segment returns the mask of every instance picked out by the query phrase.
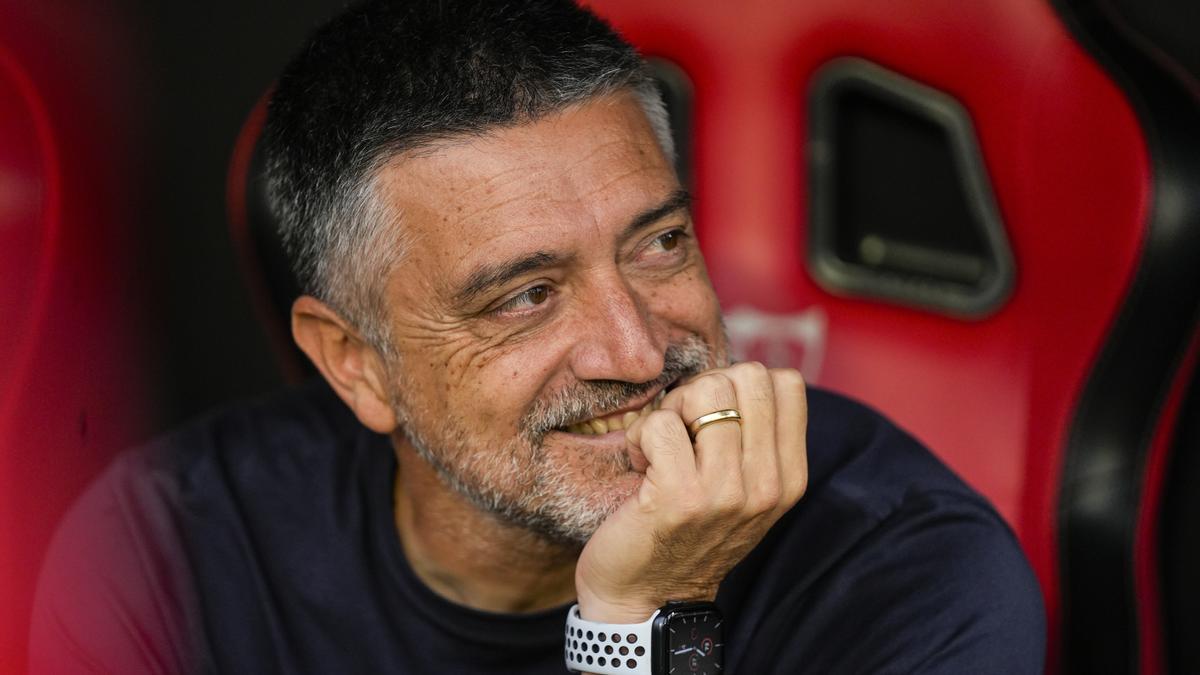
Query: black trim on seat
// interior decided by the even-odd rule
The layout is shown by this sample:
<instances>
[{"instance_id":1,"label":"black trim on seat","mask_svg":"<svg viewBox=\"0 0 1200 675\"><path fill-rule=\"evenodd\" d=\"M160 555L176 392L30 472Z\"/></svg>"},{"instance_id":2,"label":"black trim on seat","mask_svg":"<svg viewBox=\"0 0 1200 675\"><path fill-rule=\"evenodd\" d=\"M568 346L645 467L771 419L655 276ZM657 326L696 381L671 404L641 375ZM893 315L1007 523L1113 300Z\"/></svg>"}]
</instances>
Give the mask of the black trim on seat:
<instances>
[{"instance_id":1,"label":"black trim on seat","mask_svg":"<svg viewBox=\"0 0 1200 675\"><path fill-rule=\"evenodd\" d=\"M1162 583L1167 661L1175 673L1200 673L1200 587L1200 372L1195 372L1177 417L1178 424L1163 487L1162 517L1159 538L1160 570Z\"/></svg>"},{"instance_id":2,"label":"black trim on seat","mask_svg":"<svg viewBox=\"0 0 1200 675\"><path fill-rule=\"evenodd\" d=\"M859 57L838 57L822 65L815 73L808 98L810 205L807 266L814 279L830 292L884 300L966 319L978 319L997 312L1009 298L1015 283L1015 263L968 110L946 93Z\"/></svg>"},{"instance_id":3,"label":"black trim on seat","mask_svg":"<svg viewBox=\"0 0 1200 675\"><path fill-rule=\"evenodd\" d=\"M1136 525L1150 444L1159 425L1162 406L1196 326L1200 297L1200 120L1200 105L1182 84L1131 41L1117 19L1106 11L1104 0L1056 0L1052 3L1074 34L1121 87L1138 116L1148 145L1153 175L1153 197L1138 268L1115 323L1085 387L1069 432L1058 512L1063 618L1063 673L1136 673L1140 665L1139 612L1134 577Z\"/></svg>"}]
</instances>

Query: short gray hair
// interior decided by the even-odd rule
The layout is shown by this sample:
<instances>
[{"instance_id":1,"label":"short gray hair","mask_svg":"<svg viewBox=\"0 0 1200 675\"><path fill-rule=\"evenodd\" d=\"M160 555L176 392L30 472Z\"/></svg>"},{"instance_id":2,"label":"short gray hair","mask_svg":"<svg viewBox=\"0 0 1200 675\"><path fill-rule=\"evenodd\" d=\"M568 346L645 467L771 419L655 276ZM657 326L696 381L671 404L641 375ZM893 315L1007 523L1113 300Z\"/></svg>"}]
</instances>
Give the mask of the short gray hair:
<instances>
[{"instance_id":1,"label":"short gray hair","mask_svg":"<svg viewBox=\"0 0 1200 675\"><path fill-rule=\"evenodd\" d=\"M673 164L674 150L667 110L643 59L602 20L569 0L413 0L406 2L371 0L346 11L317 31L285 70L272 97L263 136L269 204L300 288L336 309L376 348L393 357L382 280L400 262L409 243L397 213L381 198L380 169L396 157L438 141L529 122L591 99L630 90L639 102L665 155Z\"/></svg>"}]
</instances>

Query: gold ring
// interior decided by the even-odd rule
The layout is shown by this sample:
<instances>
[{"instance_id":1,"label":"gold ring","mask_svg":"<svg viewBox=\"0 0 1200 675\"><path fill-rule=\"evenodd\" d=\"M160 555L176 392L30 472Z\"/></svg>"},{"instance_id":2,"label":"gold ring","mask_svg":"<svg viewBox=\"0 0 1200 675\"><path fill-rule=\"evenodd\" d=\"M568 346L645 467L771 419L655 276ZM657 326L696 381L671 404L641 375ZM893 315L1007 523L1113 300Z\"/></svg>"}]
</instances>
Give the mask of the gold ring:
<instances>
[{"instance_id":1,"label":"gold ring","mask_svg":"<svg viewBox=\"0 0 1200 675\"><path fill-rule=\"evenodd\" d=\"M724 409L707 414L700 417L691 422L688 426L688 431L693 441L701 429L709 425L725 421L732 421L737 422L740 426L742 417L738 411L734 409Z\"/></svg>"}]
</instances>

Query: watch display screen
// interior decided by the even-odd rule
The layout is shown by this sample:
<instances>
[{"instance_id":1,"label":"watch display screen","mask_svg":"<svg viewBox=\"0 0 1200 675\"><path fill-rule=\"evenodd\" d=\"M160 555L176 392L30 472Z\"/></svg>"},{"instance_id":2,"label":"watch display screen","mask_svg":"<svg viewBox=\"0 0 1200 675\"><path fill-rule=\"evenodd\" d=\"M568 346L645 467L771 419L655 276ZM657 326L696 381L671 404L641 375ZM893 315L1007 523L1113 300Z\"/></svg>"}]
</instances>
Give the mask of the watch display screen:
<instances>
[{"instance_id":1,"label":"watch display screen","mask_svg":"<svg viewBox=\"0 0 1200 675\"><path fill-rule=\"evenodd\" d=\"M724 644L722 618L719 612L702 609L673 611L666 621L664 636L666 644L667 673L677 675L718 675L722 674Z\"/></svg>"}]
</instances>

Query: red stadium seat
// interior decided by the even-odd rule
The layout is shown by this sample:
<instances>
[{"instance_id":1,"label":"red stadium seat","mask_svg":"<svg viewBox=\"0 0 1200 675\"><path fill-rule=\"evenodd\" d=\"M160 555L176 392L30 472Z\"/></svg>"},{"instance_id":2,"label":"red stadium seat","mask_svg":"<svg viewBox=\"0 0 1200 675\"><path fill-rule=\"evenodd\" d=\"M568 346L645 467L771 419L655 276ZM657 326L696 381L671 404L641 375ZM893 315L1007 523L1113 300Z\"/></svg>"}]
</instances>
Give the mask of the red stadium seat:
<instances>
[{"instance_id":1,"label":"red stadium seat","mask_svg":"<svg viewBox=\"0 0 1200 675\"><path fill-rule=\"evenodd\" d=\"M1162 466L1182 392L1195 369L1197 297L1200 287L1200 202L1195 189L1200 151L1195 98L1092 4L1019 1L869 3L860 1L690 3L686 13L670 2L596 0L593 4L648 53L676 62L693 80L696 213L715 282L736 327L744 314L760 325L793 325L793 342L820 355L802 364L815 382L867 399L913 431L996 504L1014 526L1043 583L1053 626L1052 659L1069 672L1160 672L1162 656L1152 530Z\"/></svg>"},{"instance_id":2,"label":"red stadium seat","mask_svg":"<svg viewBox=\"0 0 1200 675\"><path fill-rule=\"evenodd\" d=\"M658 63L683 145L681 172L695 191L697 226L736 348L745 356L800 367L811 382L861 398L901 422L992 501L1014 528L1042 582L1051 622L1050 672L1163 672L1165 655L1158 529L1163 486L1200 512L1172 471L1200 480L1200 470L1170 460L1200 435L1176 425L1200 415L1195 383L1200 276L1200 131L1195 91L1115 20L1084 2L913 0L882 5L864 0L754 1L594 0L589 3ZM254 170L261 105L243 131L230 175L230 215L257 294L291 368L302 369L281 322L295 289L281 263ZM1199 519L1174 519L1168 538ZM1179 554L1198 559L1194 544Z\"/></svg>"},{"instance_id":3,"label":"red stadium seat","mask_svg":"<svg viewBox=\"0 0 1200 675\"><path fill-rule=\"evenodd\" d=\"M92 32L100 19L83 5L5 2L0 3L0 208L0 673L25 673L29 617L38 569L56 522L85 483L117 450L144 434L141 417L148 400L135 347L136 300L131 302L131 268L135 270L130 199L134 184L124 128L114 102L132 100L124 85L123 50L104 41L114 36ZM107 83L102 94L79 85L92 81Z\"/></svg>"}]
</instances>

